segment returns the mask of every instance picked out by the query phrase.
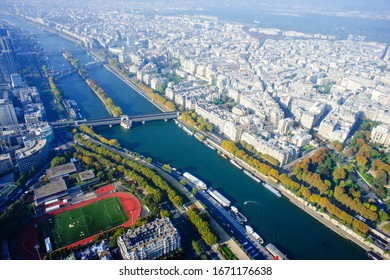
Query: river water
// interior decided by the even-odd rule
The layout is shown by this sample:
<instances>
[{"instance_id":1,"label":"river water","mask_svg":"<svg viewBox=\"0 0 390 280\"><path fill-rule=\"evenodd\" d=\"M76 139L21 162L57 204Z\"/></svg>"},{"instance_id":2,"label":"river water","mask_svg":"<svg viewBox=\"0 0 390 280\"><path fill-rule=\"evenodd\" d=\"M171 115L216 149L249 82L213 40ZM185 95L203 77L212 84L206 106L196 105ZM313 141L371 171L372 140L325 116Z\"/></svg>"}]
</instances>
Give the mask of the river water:
<instances>
[{"instance_id":1,"label":"river water","mask_svg":"<svg viewBox=\"0 0 390 280\"><path fill-rule=\"evenodd\" d=\"M341 237L311 217L284 198L278 198L221 157L194 138L189 136L172 122L157 121L131 127L131 130L125 130L119 126L95 128L96 132L110 138L116 138L122 146L164 163L168 163L182 171L187 171L202 179L208 186L216 189L224 195L247 216L248 222L266 241L274 244L291 259L367 259L365 251L352 242ZM95 65L87 68L89 74L122 109L124 113L128 115L157 112L159 110L104 67ZM61 49L65 49L71 52L84 64L93 60L89 56L73 43L66 40L57 35L43 31L30 24L11 17L6 17L7 19L35 35L40 42L52 65L55 69L68 68L67 61L61 56ZM76 100L85 118L97 118L109 116L101 102L77 74L72 74L59 80L60 84L66 95Z\"/></svg>"}]
</instances>

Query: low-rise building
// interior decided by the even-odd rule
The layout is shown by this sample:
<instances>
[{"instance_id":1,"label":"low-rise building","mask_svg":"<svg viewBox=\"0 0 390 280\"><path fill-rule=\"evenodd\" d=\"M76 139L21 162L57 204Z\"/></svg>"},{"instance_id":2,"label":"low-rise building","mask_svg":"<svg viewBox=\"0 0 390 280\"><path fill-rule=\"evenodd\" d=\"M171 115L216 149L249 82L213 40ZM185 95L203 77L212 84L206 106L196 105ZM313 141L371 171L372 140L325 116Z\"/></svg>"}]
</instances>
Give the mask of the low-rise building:
<instances>
[{"instance_id":1,"label":"low-rise building","mask_svg":"<svg viewBox=\"0 0 390 280\"><path fill-rule=\"evenodd\" d=\"M34 190L34 195L35 205L39 205L46 202L63 197L68 195L68 191L66 183L62 178L57 178L57 179Z\"/></svg>"},{"instance_id":2,"label":"low-rise building","mask_svg":"<svg viewBox=\"0 0 390 280\"><path fill-rule=\"evenodd\" d=\"M47 169L46 173L48 177L49 181L50 180L57 177L62 177L68 175L77 171L75 166L74 163L68 163L66 164L65 164L53 167L54 168Z\"/></svg>"}]
</instances>

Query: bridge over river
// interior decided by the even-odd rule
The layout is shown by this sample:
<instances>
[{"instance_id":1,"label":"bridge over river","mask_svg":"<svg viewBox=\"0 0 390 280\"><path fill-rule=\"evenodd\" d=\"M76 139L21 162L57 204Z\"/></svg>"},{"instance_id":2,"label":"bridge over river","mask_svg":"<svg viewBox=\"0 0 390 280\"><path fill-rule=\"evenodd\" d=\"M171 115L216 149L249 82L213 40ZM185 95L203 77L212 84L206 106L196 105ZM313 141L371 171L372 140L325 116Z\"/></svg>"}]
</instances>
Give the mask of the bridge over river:
<instances>
[{"instance_id":1,"label":"bridge over river","mask_svg":"<svg viewBox=\"0 0 390 280\"><path fill-rule=\"evenodd\" d=\"M151 114L137 115L128 116L126 115L122 115L119 117L104 118L96 119L92 119L86 120L88 119L78 120L70 120L60 121L49 123L53 127L60 127L79 126L83 124L90 126L116 125L119 124L126 129L130 129L133 123L141 122L144 123L147 121L160 120L165 120L178 118L181 112L175 111L173 112L167 112Z\"/></svg>"}]
</instances>

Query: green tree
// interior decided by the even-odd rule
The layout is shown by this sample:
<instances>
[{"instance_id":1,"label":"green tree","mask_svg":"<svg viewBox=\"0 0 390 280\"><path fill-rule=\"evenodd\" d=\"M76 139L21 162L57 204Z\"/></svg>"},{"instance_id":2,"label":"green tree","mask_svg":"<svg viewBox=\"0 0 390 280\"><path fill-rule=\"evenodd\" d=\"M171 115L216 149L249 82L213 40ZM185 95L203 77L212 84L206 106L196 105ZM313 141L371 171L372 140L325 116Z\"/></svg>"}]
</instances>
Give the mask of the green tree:
<instances>
[{"instance_id":1,"label":"green tree","mask_svg":"<svg viewBox=\"0 0 390 280\"><path fill-rule=\"evenodd\" d=\"M100 181L104 181L106 177L104 172L103 171L99 171L96 175L97 177Z\"/></svg>"},{"instance_id":2,"label":"green tree","mask_svg":"<svg viewBox=\"0 0 390 280\"><path fill-rule=\"evenodd\" d=\"M358 164L364 168L365 168L365 167L367 163L367 158L363 156L357 156L356 159Z\"/></svg>"},{"instance_id":3,"label":"green tree","mask_svg":"<svg viewBox=\"0 0 390 280\"><path fill-rule=\"evenodd\" d=\"M65 157L54 157L51 162L50 166L52 167L50 168L60 165L65 164L67 161Z\"/></svg>"},{"instance_id":4,"label":"green tree","mask_svg":"<svg viewBox=\"0 0 390 280\"><path fill-rule=\"evenodd\" d=\"M333 172L333 178L338 181L339 180L344 180L346 177L346 173L344 168L342 167L338 167L340 168L336 168Z\"/></svg>"},{"instance_id":5,"label":"green tree","mask_svg":"<svg viewBox=\"0 0 390 280\"><path fill-rule=\"evenodd\" d=\"M162 167L163 170L169 173L173 172L172 171L172 169L169 164L164 164Z\"/></svg>"},{"instance_id":6,"label":"green tree","mask_svg":"<svg viewBox=\"0 0 390 280\"><path fill-rule=\"evenodd\" d=\"M389 215L383 210L380 210L378 213L380 221L385 222L383 221L387 221L389 219Z\"/></svg>"},{"instance_id":7,"label":"green tree","mask_svg":"<svg viewBox=\"0 0 390 280\"><path fill-rule=\"evenodd\" d=\"M198 255L199 255L203 252L201 247L199 243L200 242L198 242L194 240L193 239L191 243L193 248Z\"/></svg>"},{"instance_id":8,"label":"green tree","mask_svg":"<svg viewBox=\"0 0 390 280\"><path fill-rule=\"evenodd\" d=\"M172 215L168 212L170 211L165 210L161 210L160 213L160 217L163 218L169 217Z\"/></svg>"},{"instance_id":9,"label":"green tree","mask_svg":"<svg viewBox=\"0 0 390 280\"><path fill-rule=\"evenodd\" d=\"M217 237L211 230L208 222L202 219L196 211L192 209L187 210L187 215L192 224L194 224L205 243L210 246L216 243L218 239L217 238Z\"/></svg>"},{"instance_id":10,"label":"green tree","mask_svg":"<svg viewBox=\"0 0 390 280\"><path fill-rule=\"evenodd\" d=\"M121 227L122 228L117 229L114 234L111 238L110 243L110 245L115 246L117 246L117 238L125 233L125 229Z\"/></svg>"}]
</instances>

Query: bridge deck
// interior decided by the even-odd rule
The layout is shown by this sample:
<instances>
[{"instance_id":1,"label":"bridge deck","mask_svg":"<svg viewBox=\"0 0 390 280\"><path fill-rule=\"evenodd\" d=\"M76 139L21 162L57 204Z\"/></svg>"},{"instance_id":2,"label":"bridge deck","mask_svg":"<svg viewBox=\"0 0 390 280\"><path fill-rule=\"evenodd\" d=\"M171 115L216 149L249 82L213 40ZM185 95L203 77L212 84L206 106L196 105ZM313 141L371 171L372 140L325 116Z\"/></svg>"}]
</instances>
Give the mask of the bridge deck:
<instances>
[{"instance_id":1,"label":"bridge deck","mask_svg":"<svg viewBox=\"0 0 390 280\"><path fill-rule=\"evenodd\" d=\"M151 114L138 115L128 116L125 115L120 117L102 118L98 119L91 119L87 120L87 119L82 120L70 121L63 121L53 122L49 124L54 127L65 126L78 126L82 124L93 126L117 124L121 123L122 118L128 119L129 122L139 122L157 120L161 120L177 118L181 113L176 111L174 112L170 112Z\"/></svg>"}]
</instances>

